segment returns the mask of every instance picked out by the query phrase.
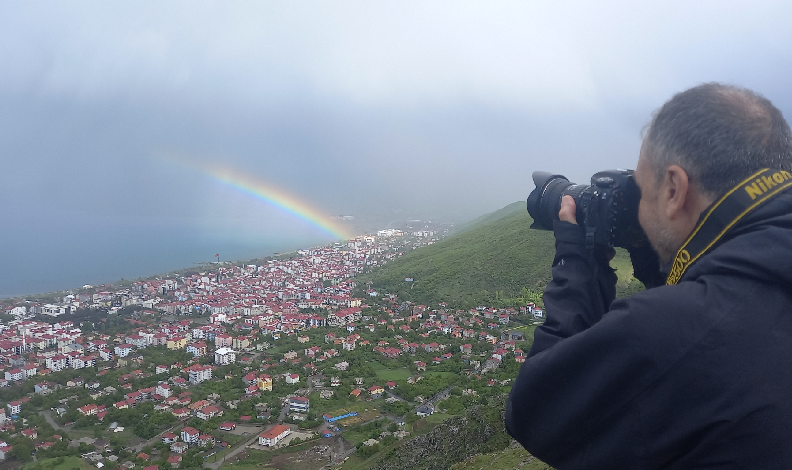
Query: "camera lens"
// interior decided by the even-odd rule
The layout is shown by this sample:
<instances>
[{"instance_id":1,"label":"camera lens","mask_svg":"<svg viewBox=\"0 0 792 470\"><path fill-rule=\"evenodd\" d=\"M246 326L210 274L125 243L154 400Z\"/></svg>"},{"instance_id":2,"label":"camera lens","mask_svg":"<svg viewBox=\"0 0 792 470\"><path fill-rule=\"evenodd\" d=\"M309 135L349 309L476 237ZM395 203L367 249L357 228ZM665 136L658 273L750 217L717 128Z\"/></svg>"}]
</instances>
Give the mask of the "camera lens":
<instances>
[{"instance_id":1,"label":"camera lens","mask_svg":"<svg viewBox=\"0 0 792 470\"><path fill-rule=\"evenodd\" d=\"M578 223L582 222L580 215L582 208L579 203L579 196L589 187L584 185L576 185L563 176L537 171L532 176L536 187L530 194L527 200L527 209L534 221L532 228L552 230L553 220L557 220L561 204L561 200L564 195L571 195L576 201L578 207L576 216Z\"/></svg>"}]
</instances>

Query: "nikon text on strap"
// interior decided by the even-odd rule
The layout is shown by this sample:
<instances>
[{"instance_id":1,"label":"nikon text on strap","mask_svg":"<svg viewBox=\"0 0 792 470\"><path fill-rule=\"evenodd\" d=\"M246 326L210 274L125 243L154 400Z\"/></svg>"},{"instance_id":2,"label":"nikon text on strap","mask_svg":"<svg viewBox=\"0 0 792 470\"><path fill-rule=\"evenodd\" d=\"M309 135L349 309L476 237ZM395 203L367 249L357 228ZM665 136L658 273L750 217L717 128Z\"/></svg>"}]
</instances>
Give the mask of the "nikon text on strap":
<instances>
[{"instance_id":1,"label":"nikon text on strap","mask_svg":"<svg viewBox=\"0 0 792 470\"><path fill-rule=\"evenodd\" d=\"M763 169L744 180L714 203L679 250L674 259L666 283L668 285L676 284L681 278L687 269L692 264L712 247L728 231L747 214L785 189L792 187L792 174L784 170Z\"/></svg>"}]
</instances>

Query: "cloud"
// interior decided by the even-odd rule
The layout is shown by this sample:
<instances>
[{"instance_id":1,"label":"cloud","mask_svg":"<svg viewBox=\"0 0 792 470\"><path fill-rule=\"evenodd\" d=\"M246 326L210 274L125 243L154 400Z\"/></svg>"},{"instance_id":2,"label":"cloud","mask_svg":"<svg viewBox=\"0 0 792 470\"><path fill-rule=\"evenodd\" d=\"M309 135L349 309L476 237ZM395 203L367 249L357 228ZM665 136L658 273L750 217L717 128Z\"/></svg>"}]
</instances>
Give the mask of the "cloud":
<instances>
[{"instance_id":1,"label":"cloud","mask_svg":"<svg viewBox=\"0 0 792 470\"><path fill-rule=\"evenodd\" d=\"M170 152L214 160L278 185L316 204L329 214L398 211L478 215L527 196L531 171L540 169L563 173L582 184L595 172L606 168L635 166L642 128L653 110L675 93L701 82L717 80L753 88L771 99L788 117L792 115L792 100L787 81L792 62L789 2L679 1L652 3L610 0L605 2L564 1L504 2L134 2L5 3L0 8L0 154L4 172L0 217L20 233L34 224L41 233L34 239L15 238L13 229L0 238L0 257L11 248L21 253L54 244L86 244L123 220L168 233L196 233L210 222L235 229L201 231L214 241L256 240L259 233L299 235L300 223L264 210L258 223L240 223L244 215L259 209L190 172L162 162L161 154ZM159 241L175 251L178 238L168 236ZM104 229L78 231L85 223ZM41 228L41 219L53 223L50 229Z\"/></svg>"}]
</instances>

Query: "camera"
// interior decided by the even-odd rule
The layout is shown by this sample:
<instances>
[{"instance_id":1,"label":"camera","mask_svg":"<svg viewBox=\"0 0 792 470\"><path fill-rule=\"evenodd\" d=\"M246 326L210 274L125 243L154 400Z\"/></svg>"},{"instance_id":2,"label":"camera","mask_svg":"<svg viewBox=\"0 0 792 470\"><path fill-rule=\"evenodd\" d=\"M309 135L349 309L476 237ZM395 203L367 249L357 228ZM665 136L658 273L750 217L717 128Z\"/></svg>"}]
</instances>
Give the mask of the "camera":
<instances>
[{"instance_id":1,"label":"camera","mask_svg":"<svg viewBox=\"0 0 792 470\"><path fill-rule=\"evenodd\" d=\"M534 221L530 228L546 230L552 230L553 220L557 220L563 195L570 195L576 200L576 222L585 229L586 246L591 249L595 247L615 247L628 248L647 244L646 236L638 221L638 207L640 199L640 191L634 179L633 170L616 169L598 172L591 177L591 185L579 185L571 183L565 176L538 171L531 174L536 187L529 195L527 202L527 209Z\"/></svg>"}]
</instances>

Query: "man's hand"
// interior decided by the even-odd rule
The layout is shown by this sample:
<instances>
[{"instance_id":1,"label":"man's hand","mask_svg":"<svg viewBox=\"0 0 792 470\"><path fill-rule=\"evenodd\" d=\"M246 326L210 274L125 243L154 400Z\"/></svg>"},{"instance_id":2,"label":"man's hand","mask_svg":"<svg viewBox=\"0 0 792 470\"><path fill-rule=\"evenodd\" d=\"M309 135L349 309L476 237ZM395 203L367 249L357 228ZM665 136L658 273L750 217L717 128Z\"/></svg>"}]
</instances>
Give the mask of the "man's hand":
<instances>
[{"instance_id":1,"label":"man's hand","mask_svg":"<svg viewBox=\"0 0 792 470\"><path fill-rule=\"evenodd\" d=\"M559 219L573 224L577 225L576 214L576 204L574 198L568 195L562 196L561 207L559 211ZM610 247L603 247L600 251L600 256L602 256L603 263L607 265L609 261L615 257L616 253L614 248Z\"/></svg>"},{"instance_id":2,"label":"man's hand","mask_svg":"<svg viewBox=\"0 0 792 470\"><path fill-rule=\"evenodd\" d=\"M571 223L577 225L576 216L576 205L573 197L568 195L562 196L561 207L558 214L561 221L566 221Z\"/></svg>"}]
</instances>

